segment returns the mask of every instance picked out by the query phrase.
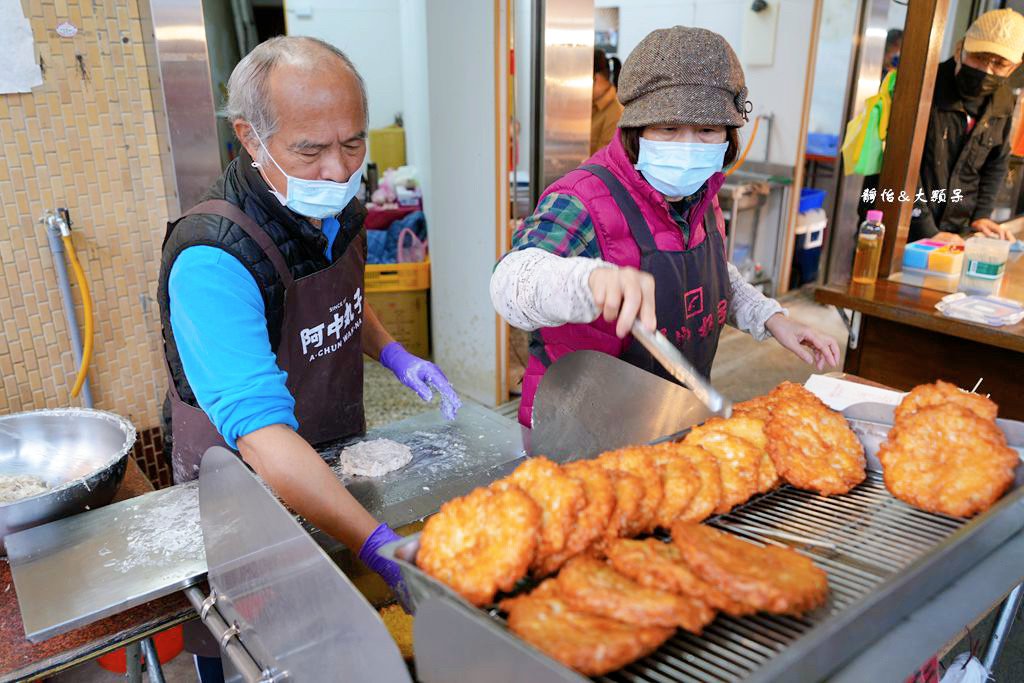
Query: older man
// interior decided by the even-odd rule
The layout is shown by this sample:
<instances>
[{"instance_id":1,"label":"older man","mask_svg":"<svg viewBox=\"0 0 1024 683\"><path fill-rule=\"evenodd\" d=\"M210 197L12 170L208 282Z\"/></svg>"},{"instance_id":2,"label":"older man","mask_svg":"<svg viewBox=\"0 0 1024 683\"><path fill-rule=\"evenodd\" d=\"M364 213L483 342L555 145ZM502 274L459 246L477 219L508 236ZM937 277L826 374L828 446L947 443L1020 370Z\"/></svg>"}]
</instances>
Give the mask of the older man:
<instances>
[{"instance_id":1,"label":"older man","mask_svg":"<svg viewBox=\"0 0 1024 683\"><path fill-rule=\"evenodd\" d=\"M362 400L364 353L392 370L401 382L429 401L432 387L440 393L446 418L453 418L460 402L442 372L433 364L410 355L385 330L364 297L363 283L366 248L363 206L356 198L366 154L367 104L363 81L347 57L332 46L312 38L278 37L260 44L237 65L229 80L227 114L244 149L199 204L169 226L163 246L159 290L165 353L171 379L168 399L175 480L195 478L203 452L221 443L237 450L278 495L299 514L352 549L394 589L401 587L397 567L376 554L377 547L397 537L385 524L379 524L342 486L311 445L359 434L366 430ZM217 680L220 661L196 659L202 680ZM215 658L217 647L198 641L198 630L189 650Z\"/></svg>"},{"instance_id":2,"label":"older man","mask_svg":"<svg viewBox=\"0 0 1024 683\"><path fill-rule=\"evenodd\" d=\"M995 238L1014 239L1008 230L991 220L995 199L1007 173L1010 143L1009 136L1016 99L1008 83L1008 78L1020 65L1024 56L1024 17L1010 8L986 12L970 26L963 40L958 43L951 58L939 66L926 139L921 161L919 185L926 201L915 206L910 227L910 240L928 237L955 238L976 233Z\"/></svg>"}]
</instances>

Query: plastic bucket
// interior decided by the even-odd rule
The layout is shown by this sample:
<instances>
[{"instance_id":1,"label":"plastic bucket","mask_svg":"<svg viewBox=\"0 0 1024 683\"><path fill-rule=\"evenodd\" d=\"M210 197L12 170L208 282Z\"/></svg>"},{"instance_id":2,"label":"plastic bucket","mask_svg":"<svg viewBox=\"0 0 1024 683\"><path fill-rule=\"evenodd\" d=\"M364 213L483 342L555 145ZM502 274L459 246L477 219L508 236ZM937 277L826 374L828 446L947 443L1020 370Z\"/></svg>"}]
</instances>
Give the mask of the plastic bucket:
<instances>
[{"instance_id":1,"label":"plastic bucket","mask_svg":"<svg viewBox=\"0 0 1024 683\"><path fill-rule=\"evenodd\" d=\"M183 651L183 635L182 626L180 625L159 633L152 637L160 663L165 664L174 658ZM101 667L110 672L123 674L127 672L125 647L100 656L97 660Z\"/></svg>"}]
</instances>

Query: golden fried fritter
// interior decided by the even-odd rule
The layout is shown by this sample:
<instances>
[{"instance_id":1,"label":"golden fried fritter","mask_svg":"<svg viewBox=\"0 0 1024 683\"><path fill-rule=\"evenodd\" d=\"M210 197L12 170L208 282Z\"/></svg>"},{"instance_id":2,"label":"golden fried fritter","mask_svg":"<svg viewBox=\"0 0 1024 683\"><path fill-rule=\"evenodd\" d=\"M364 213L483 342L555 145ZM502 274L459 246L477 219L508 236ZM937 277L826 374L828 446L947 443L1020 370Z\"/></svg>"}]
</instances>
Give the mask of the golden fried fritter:
<instances>
[{"instance_id":1,"label":"golden fried fritter","mask_svg":"<svg viewBox=\"0 0 1024 683\"><path fill-rule=\"evenodd\" d=\"M1020 463L1018 454L1006 445L1005 437L992 419L985 419L956 401L922 408L901 418L879 450L878 457L882 464L885 485L894 496L920 509L955 516L970 516L990 507L1013 484L1015 468Z\"/></svg>"},{"instance_id":2,"label":"golden fried fritter","mask_svg":"<svg viewBox=\"0 0 1024 683\"><path fill-rule=\"evenodd\" d=\"M780 475L789 483L798 488L816 491L826 496L846 493L864 480L866 463L863 446L842 415L832 410L811 394L811 399L777 400L765 429L769 440L768 453Z\"/></svg>"},{"instance_id":3,"label":"golden fried fritter","mask_svg":"<svg viewBox=\"0 0 1024 683\"><path fill-rule=\"evenodd\" d=\"M801 385L786 381L781 383L768 394L735 404L733 408L733 415L751 417L767 422L774 406L778 400L797 401L805 400L818 401L817 397Z\"/></svg>"},{"instance_id":4,"label":"golden fried fritter","mask_svg":"<svg viewBox=\"0 0 1024 683\"><path fill-rule=\"evenodd\" d=\"M774 399L769 394L734 404L733 407L733 416L741 416L752 417L766 422L769 418Z\"/></svg>"},{"instance_id":5,"label":"golden fried fritter","mask_svg":"<svg viewBox=\"0 0 1024 683\"><path fill-rule=\"evenodd\" d=\"M710 419L696 429L722 432L745 440L755 445L762 454L758 474L757 492L764 493L774 489L782 482L774 464L767 455L767 437L765 433L765 420L748 415L736 415L727 419L717 418Z\"/></svg>"},{"instance_id":6,"label":"golden fried fritter","mask_svg":"<svg viewBox=\"0 0 1024 683\"><path fill-rule=\"evenodd\" d=\"M700 487L688 505L677 518L681 521L701 521L712 515L719 504L722 496L722 481L719 464L713 454L699 446L683 444L672 444L677 453L692 464L700 479Z\"/></svg>"},{"instance_id":7,"label":"golden fried fritter","mask_svg":"<svg viewBox=\"0 0 1024 683\"><path fill-rule=\"evenodd\" d=\"M662 502L655 516L656 525L667 530L687 508L701 485L700 477L696 469L688 459L678 453L678 447L674 444L661 444L652 451L653 459L660 472L663 486L663 495Z\"/></svg>"},{"instance_id":8,"label":"golden fried fritter","mask_svg":"<svg viewBox=\"0 0 1024 683\"><path fill-rule=\"evenodd\" d=\"M761 449L765 449L767 445L767 438L764 432L765 423L761 419L748 416L739 415L725 419L716 419L708 420L705 424L718 431L723 431L751 442Z\"/></svg>"},{"instance_id":9,"label":"golden fried fritter","mask_svg":"<svg viewBox=\"0 0 1024 683\"><path fill-rule=\"evenodd\" d=\"M583 483L587 505L580 511L563 550L549 555L540 562L536 573L541 576L553 573L570 558L583 552L604 535L616 504L615 489L609 474L593 461L577 461L562 465L563 473Z\"/></svg>"},{"instance_id":10,"label":"golden fried fritter","mask_svg":"<svg viewBox=\"0 0 1024 683\"><path fill-rule=\"evenodd\" d=\"M586 504L584 486L580 481L565 474L559 465L541 456L527 459L507 477L494 483L493 487L500 488L509 485L516 485L525 492L537 503L541 511L541 523L540 538L531 570L536 572L542 569L550 556L560 552L564 549L580 512Z\"/></svg>"},{"instance_id":11,"label":"golden fried fritter","mask_svg":"<svg viewBox=\"0 0 1024 683\"><path fill-rule=\"evenodd\" d=\"M687 563L698 576L733 598L762 611L797 615L824 604L828 591L827 575L809 560L791 549L772 546L761 547L706 525L686 523L677 523L672 530L673 541Z\"/></svg>"},{"instance_id":12,"label":"golden fried fritter","mask_svg":"<svg viewBox=\"0 0 1024 683\"><path fill-rule=\"evenodd\" d=\"M595 460L605 469L625 472L641 478L645 491L641 504L640 518L638 522L639 530L628 535L645 532L651 532L656 528L657 513L664 494L661 475L654 462L653 453L654 446L634 446L604 453Z\"/></svg>"},{"instance_id":13,"label":"golden fried fritter","mask_svg":"<svg viewBox=\"0 0 1024 683\"><path fill-rule=\"evenodd\" d=\"M773 410L776 404L781 401L789 403L796 402L808 402L817 405L823 405L819 398L812 392L806 389L803 385L787 381L779 384L768 396Z\"/></svg>"},{"instance_id":14,"label":"golden fried fritter","mask_svg":"<svg viewBox=\"0 0 1024 683\"><path fill-rule=\"evenodd\" d=\"M681 553L672 543L665 543L653 538L642 540L619 539L608 545L607 554L609 561L618 572L646 587L657 588L696 599L734 616L741 616L753 613L754 609L732 599L696 575L685 562Z\"/></svg>"},{"instance_id":15,"label":"golden fried fritter","mask_svg":"<svg viewBox=\"0 0 1024 683\"><path fill-rule=\"evenodd\" d=\"M615 498L615 506L608 522L604 535L595 545L597 550L601 550L606 543L617 538L638 535L642 530L642 513L641 508L645 490L642 480L633 474L616 470L606 470L612 482Z\"/></svg>"},{"instance_id":16,"label":"golden fried fritter","mask_svg":"<svg viewBox=\"0 0 1024 683\"><path fill-rule=\"evenodd\" d=\"M674 628L629 624L572 609L555 588L555 580L551 579L542 584L528 596L515 598L502 603L502 608L508 612L508 625L510 630L556 660L586 676L599 676L616 670L654 651L674 633Z\"/></svg>"},{"instance_id":17,"label":"golden fried fritter","mask_svg":"<svg viewBox=\"0 0 1024 683\"><path fill-rule=\"evenodd\" d=\"M745 502L758 491L761 471L761 461L765 455L756 446L748 441L723 432L697 427L684 439L684 444L702 447L713 455L718 462L722 486L722 492L719 503L714 512L724 515L734 507Z\"/></svg>"},{"instance_id":18,"label":"golden fried fritter","mask_svg":"<svg viewBox=\"0 0 1024 683\"><path fill-rule=\"evenodd\" d=\"M996 404L986 397L978 394L962 391L953 384L939 380L932 384L926 384L917 386L904 397L894 412L894 418L897 424L902 419L926 407L948 403L953 403L972 411L983 419L996 420L998 408Z\"/></svg>"},{"instance_id":19,"label":"golden fried fritter","mask_svg":"<svg viewBox=\"0 0 1024 683\"><path fill-rule=\"evenodd\" d=\"M715 611L700 600L660 590L644 587L619 573L606 563L588 556L578 556L567 562L557 577L558 590L567 603L575 609L632 624L674 627L679 626L693 633L699 633L714 617Z\"/></svg>"},{"instance_id":20,"label":"golden fried fritter","mask_svg":"<svg viewBox=\"0 0 1024 683\"><path fill-rule=\"evenodd\" d=\"M479 488L466 495L443 504L439 512L427 520L422 534L416 562L423 571L448 585L474 605L481 606L489 604L498 590L508 591L524 576L534 557L540 530L541 511L531 497L513 484L501 489Z\"/></svg>"}]
</instances>

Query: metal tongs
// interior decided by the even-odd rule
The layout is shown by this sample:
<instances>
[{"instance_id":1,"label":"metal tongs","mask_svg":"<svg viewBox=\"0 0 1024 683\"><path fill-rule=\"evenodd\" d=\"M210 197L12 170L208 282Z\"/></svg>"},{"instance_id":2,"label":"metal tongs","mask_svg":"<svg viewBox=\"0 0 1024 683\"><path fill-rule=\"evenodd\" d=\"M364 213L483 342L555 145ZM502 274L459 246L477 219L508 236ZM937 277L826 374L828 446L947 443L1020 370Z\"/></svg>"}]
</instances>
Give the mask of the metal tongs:
<instances>
[{"instance_id":1,"label":"metal tongs","mask_svg":"<svg viewBox=\"0 0 1024 683\"><path fill-rule=\"evenodd\" d=\"M713 388L669 340L658 331L651 332L643 328L638 320L632 325L632 334L672 376L687 386L712 413L728 418L732 413L732 403Z\"/></svg>"}]
</instances>

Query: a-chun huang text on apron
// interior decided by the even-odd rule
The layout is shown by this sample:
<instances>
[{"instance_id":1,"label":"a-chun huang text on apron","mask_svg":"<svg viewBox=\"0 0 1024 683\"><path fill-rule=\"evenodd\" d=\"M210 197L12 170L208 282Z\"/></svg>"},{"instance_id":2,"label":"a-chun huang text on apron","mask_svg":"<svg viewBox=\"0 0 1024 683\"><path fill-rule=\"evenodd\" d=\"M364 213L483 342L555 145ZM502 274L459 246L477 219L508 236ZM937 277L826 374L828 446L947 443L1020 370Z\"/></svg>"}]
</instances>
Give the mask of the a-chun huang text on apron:
<instances>
[{"instance_id":1,"label":"a-chun huang text on apron","mask_svg":"<svg viewBox=\"0 0 1024 683\"><path fill-rule=\"evenodd\" d=\"M183 215L212 214L221 216L240 226L262 249L273 264L285 288L284 307L280 341L276 353L278 367L287 373L286 385L295 400L295 413L299 425L298 434L312 445L363 433L365 429L362 395L363 387L363 366L361 336L365 305L363 283L365 261L363 236L357 237L329 267L296 280L292 277L283 255L267 234L249 216L228 201L211 199L198 205ZM172 462L175 483L197 478L202 454L213 445L227 446L204 411L182 401L168 370L173 441Z\"/></svg>"}]
</instances>

